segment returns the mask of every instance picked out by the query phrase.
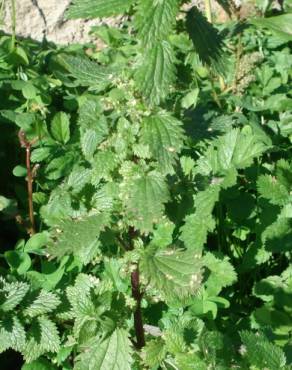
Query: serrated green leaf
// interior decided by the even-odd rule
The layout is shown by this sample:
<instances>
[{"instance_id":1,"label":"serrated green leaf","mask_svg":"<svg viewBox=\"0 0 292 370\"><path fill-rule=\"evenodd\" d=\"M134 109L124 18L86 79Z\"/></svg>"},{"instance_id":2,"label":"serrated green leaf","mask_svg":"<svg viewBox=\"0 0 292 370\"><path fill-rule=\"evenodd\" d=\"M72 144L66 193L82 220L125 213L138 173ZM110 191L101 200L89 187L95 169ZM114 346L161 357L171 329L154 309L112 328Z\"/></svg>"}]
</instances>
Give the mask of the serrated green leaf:
<instances>
[{"instance_id":1,"label":"serrated green leaf","mask_svg":"<svg viewBox=\"0 0 292 370\"><path fill-rule=\"evenodd\" d=\"M176 160L182 148L184 140L184 134L181 122L167 113L162 113L144 118L140 134L141 143L149 146L153 158L157 160L159 164L159 167L164 174L171 174L174 172L173 167Z\"/></svg>"},{"instance_id":2,"label":"serrated green leaf","mask_svg":"<svg viewBox=\"0 0 292 370\"><path fill-rule=\"evenodd\" d=\"M144 361L145 365L150 367L151 368L155 367L161 364L167 353L164 341L160 338L156 338L158 339L152 340L147 342L146 345L143 350L144 357Z\"/></svg>"},{"instance_id":3,"label":"serrated green leaf","mask_svg":"<svg viewBox=\"0 0 292 370\"><path fill-rule=\"evenodd\" d=\"M82 219L77 219L65 220L55 229L56 241L51 245L49 249L51 253L59 258L63 256L72 254L80 259L83 264L87 264L96 256L99 251L99 240L98 240L101 230L107 225L109 218L107 214L95 214L97 215L88 216Z\"/></svg>"},{"instance_id":4,"label":"serrated green leaf","mask_svg":"<svg viewBox=\"0 0 292 370\"><path fill-rule=\"evenodd\" d=\"M269 200L271 204L278 205L285 205L289 198L289 193L285 187L285 186L280 183L277 179L276 177L269 175L263 175L258 178L257 183L257 189L261 196Z\"/></svg>"},{"instance_id":5,"label":"serrated green leaf","mask_svg":"<svg viewBox=\"0 0 292 370\"><path fill-rule=\"evenodd\" d=\"M217 71L223 73L225 72L226 65L224 65L223 58L224 54L223 49L223 39L215 27L210 23L207 20L201 12L194 6L188 11L186 19L186 28L191 40L192 40L195 50L198 54L202 62L208 65L213 67Z\"/></svg>"},{"instance_id":6,"label":"serrated green leaf","mask_svg":"<svg viewBox=\"0 0 292 370\"><path fill-rule=\"evenodd\" d=\"M241 331L240 336L244 346L244 353L246 353L248 362L252 365L260 369L267 368L271 370L277 370L285 367L286 362L286 358L284 353L281 349L270 342L261 334L255 334L251 332L245 331Z\"/></svg>"},{"instance_id":7,"label":"serrated green leaf","mask_svg":"<svg viewBox=\"0 0 292 370\"><path fill-rule=\"evenodd\" d=\"M205 284L209 296L215 296L219 294L221 290L225 287L233 284L237 280L237 276L233 266L229 261L229 257L219 258L215 257L213 254L208 252L203 258L204 262L204 266L206 266L211 272L211 273L207 280Z\"/></svg>"},{"instance_id":8,"label":"serrated green leaf","mask_svg":"<svg viewBox=\"0 0 292 370\"><path fill-rule=\"evenodd\" d=\"M198 253L201 253L203 247L207 240L208 232L213 231L215 227L215 222L214 218L212 214L215 203L218 201L220 188L218 185L213 185L208 188L204 191L200 192L195 196L194 201L195 213L186 216L185 220L185 224L180 228L181 233L180 238L184 243L187 249L195 251Z\"/></svg>"},{"instance_id":9,"label":"serrated green leaf","mask_svg":"<svg viewBox=\"0 0 292 370\"><path fill-rule=\"evenodd\" d=\"M70 137L70 120L68 114L67 114L63 112L60 112L56 113L52 121L51 126L51 132L53 137L58 141L65 144L69 141Z\"/></svg>"},{"instance_id":10,"label":"serrated green leaf","mask_svg":"<svg viewBox=\"0 0 292 370\"><path fill-rule=\"evenodd\" d=\"M106 17L120 14L126 12L129 8L134 2L134 0L73 0L70 6L66 12L66 18L68 19L87 18L91 19L96 18Z\"/></svg>"},{"instance_id":11,"label":"serrated green leaf","mask_svg":"<svg viewBox=\"0 0 292 370\"><path fill-rule=\"evenodd\" d=\"M131 370L132 356L131 344L127 332L123 329L116 329L110 336L102 341L97 340L87 348L87 350L82 353L77 357L77 361L74 367L74 370L121 370L119 369L127 370Z\"/></svg>"},{"instance_id":12,"label":"serrated green leaf","mask_svg":"<svg viewBox=\"0 0 292 370\"><path fill-rule=\"evenodd\" d=\"M176 71L174 63L175 63L175 56L171 45L166 41L158 42L149 49L147 49L141 57L141 62L136 72L135 77L136 84L140 92L151 105L157 105L166 98L175 79L175 75Z\"/></svg>"},{"instance_id":13,"label":"serrated green leaf","mask_svg":"<svg viewBox=\"0 0 292 370\"><path fill-rule=\"evenodd\" d=\"M110 84L113 77L113 70L108 67L101 66L97 63L92 61L85 57L76 56L68 55L59 56L59 60L75 79L77 79L78 83L83 86L88 86L93 89L96 88L103 88Z\"/></svg>"},{"instance_id":14,"label":"serrated green leaf","mask_svg":"<svg viewBox=\"0 0 292 370\"><path fill-rule=\"evenodd\" d=\"M166 300L172 300L178 298L182 299L187 297L196 293L200 286L202 277L201 262L197 255L192 251L175 250L175 249L158 250L154 247L148 247L142 256L140 262L140 269L143 276L149 284L160 292L164 296Z\"/></svg>"},{"instance_id":15,"label":"serrated green leaf","mask_svg":"<svg viewBox=\"0 0 292 370\"><path fill-rule=\"evenodd\" d=\"M33 324L29 332L28 331L27 341L24 350L22 351L25 361L29 363L35 360L42 355L48 352L57 352L60 348L60 340L59 335L56 324L46 317L41 315Z\"/></svg>"},{"instance_id":16,"label":"serrated green leaf","mask_svg":"<svg viewBox=\"0 0 292 370\"><path fill-rule=\"evenodd\" d=\"M163 176L157 172L153 171L152 172L130 180L121 185L126 188L123 191L123 200L127 218L130 224L143 233L148 233L153 229L153 225L161 222L163 215L164 205L169 199L169 194L167 186Z\"/></svg>"},{"instance_id":17,"label":"serrated green leaf","mask_svg":"<svg viewBox=\"0 0 292 370\"><path fill-rule=\"evenodd\" d=\"M178 0L162 0L160 1L146 0L140 2L137 11L135 15L135 24L138 31L138 37L142 42L142 47L151 47L157 42L168 38L170 32L175 21L178 10Z\"/></svg>"},{"instance_id":18,"label":"serrated green leaf","mask_svg":"<svg viewBox=\"0 0 292 370\"><path fill-rule=\"evenodd\" d=\"M1 281L0 298L0 309L6 312L12 311L16 306L20 304L28 292L29 290L29 286L27 283L21 282L8 283L4 281Z\"/></svg>"},{"instance_id":19,"label":"serrated green leaf","mask_svg":"<svg viewBox=\"0 0 292 370\"><path fill-rule=\"evenodd\" d=\"M16 351L20 351L24 348L26 337L24 328L18 317L14 316L9 316L7 315L4 320L0 320L0 353L1 353L10 348Z\"/></svg>"},{"instance_id":20,"label":"serrated green leaf","mask_svg":"<svg viewBox=\"0 0 292 370\"><path fill-rule=\"evenodd\" d=\"M41 290L38 295L35 299L29 306L24 309L23 313L27 316L31 317L35 317L53 311L61 302L58 296L54 293Z\"/></svg>"},{"instance_id":21,"label":"serrated green leaf","mask_svg":"<svg viewBox=\"0 0 292 370\"><path fill-rule=\"evenodd\" d=\"M232 129L226 134L213 141L211 146L207 150L205 154L197 161L197 173L206 175L220 173L225 173L233 168L238 169L246 168L252 164L253 160L269 148L268 146L261 141L250 131L236 129Z\"/></svg>"}]
</instances>

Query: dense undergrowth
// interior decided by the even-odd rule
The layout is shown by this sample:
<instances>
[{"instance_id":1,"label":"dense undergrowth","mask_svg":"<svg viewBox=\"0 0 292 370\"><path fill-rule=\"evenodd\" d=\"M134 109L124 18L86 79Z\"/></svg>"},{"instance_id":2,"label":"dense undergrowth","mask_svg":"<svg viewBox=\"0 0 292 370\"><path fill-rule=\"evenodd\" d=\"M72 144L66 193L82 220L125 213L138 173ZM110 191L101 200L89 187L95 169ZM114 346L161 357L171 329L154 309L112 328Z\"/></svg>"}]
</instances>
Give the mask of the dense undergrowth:
<instances>
[{"instance_id":1,"label":"dense undergrowth","mask_svg":"<svg viewBox=\"0 0 292 370\"><path fill-rule=\"evenodd\" d=\"M45 42L41 44L4 35L0 36L0 195L1 244L0 274L0 333L1 369L46 370L177 369L181 370L230 369L291 369L292 271L291 267L292 225L292 178L291 155L292 129L292 26L291 1L285 1L283 10L271 11L271 2L262 1L254 17L243 21L233 3L220 1L230 15L231 21L214 27L196 7L181 9L182 0L73 0L66 17L101 17L128 12L122 28L97 27L93 31L107 46L98 52L92 44L57 47ZM16 351L23 355L24 365L15 365Z\"/></svg>"}]
</instances>

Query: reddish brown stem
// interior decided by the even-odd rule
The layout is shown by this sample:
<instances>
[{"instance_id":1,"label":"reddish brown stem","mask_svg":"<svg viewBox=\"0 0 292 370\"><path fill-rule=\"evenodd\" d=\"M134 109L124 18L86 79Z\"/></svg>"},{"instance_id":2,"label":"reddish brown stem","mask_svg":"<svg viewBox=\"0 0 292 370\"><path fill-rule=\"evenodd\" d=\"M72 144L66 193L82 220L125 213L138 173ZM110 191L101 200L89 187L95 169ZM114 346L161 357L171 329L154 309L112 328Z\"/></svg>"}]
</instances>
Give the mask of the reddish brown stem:
<instances>
[{"instance_id":1,"label":"reddish brown stem","mask_svg":"<svg viewBox=\"0 0 292 370\"><path fill-rule=\"evenodd\" d=\"M26 147L26 157L27 177L27 184L28 196L29 212L29 216L31 227L31 235L35 234L35 222L34 218L33 199L33 178L31 168L30 156L31 152L31 147L30 145Z\"/></svg>"},{"instance_id":2,"label":"reddish brown stem","mask_svg":"<svg viewBox=\"0 0 292 370\"><path fill-rule=\"evenodd\" d=\"M136 307L134 313L134 325L136 336L136 349L140 349L145 346L145 337L143 325L143 320L142 316L141 305L142 295L140 291L140 281L139 270L138 265L137 267L131 274L132 295L136 302Z\"/></svg>"},{"instance_id":3,"label":"reddish brown stem","mask_svg":"<svg viewBox=\"0 0 292 370\"><path fill-rule=\"evenodd\" d=\"M19 138L21 146L26 149L26 158L27 180L28 202L29 209L29 213L30 227L29 232L31 235L35 234L35 222L34 218L33 199L33 176L31 168L31 145L34 143L28 141L24 132L22 130L20 131L19 132Z\"/></svg>"}]
</instances>

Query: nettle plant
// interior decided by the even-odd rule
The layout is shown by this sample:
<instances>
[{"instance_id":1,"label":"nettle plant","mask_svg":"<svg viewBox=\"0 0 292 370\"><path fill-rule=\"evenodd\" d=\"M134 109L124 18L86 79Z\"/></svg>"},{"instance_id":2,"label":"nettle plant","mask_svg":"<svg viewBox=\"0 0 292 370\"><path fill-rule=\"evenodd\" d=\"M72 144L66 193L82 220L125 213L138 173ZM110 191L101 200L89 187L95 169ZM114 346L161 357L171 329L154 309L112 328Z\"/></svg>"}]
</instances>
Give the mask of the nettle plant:
<instances>
[{"instance_id":1,"label":"nettle plant","mask_svg":"<svg viewBox=\"0 0 292 370\"><path fill-rule=\"evenodd\" d=\"M15 249L4 254L11 270L1 281L1 309L0 351L12 348L22 353L26 362L23 369L72 369L76 370L117 369L273 369L288 368L284 351L269 340L276 339L279 346L289 346L290 332L291 270L288 265L291 242L291 164L288 159L291 148L291 98L284 84L291 80L291 53L285 46L290 40L283 24L288 14L270 18L270 25L255 19L256 30L247 26L236 31L237 20L220 33L197 8L176 0L74 0L65 14L69 18L105 17L126 13L121 28L98 27L93 30L108 46L99 52L89 46L84 54L82 48L47 49L30 61L17 45L10 52L13 69L3 55L1 67L5 72L4 91L6 106L1 112L2 117L19 125L19 143L26 152L26 168L17 165L13 174L27 177L29 221L19 215L21 225L32 235L28 241L20 240ZM239 14L233 2L223 3L236 20ZM9 213L13 204L3 197L1 207ZM268 38L262 29L266 27L278 33ZM3 39L1 51L6 49L9 40ZM284 67L280 70L275 67L281 58ZM201 100L202 113L194 109ZM28 44L25 50L31 50L33 58L34 47ZM281 275L274 268L279 262Z\"/></svg>"}]
</instances>

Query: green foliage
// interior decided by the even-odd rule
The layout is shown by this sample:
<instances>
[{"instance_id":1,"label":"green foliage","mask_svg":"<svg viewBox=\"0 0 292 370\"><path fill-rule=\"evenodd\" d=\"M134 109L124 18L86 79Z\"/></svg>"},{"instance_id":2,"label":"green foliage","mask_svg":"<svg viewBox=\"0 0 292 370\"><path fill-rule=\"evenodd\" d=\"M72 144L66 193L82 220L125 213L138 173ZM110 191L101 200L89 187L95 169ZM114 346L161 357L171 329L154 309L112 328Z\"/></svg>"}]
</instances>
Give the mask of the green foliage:
<instances>
[{"instance_id":1,"label":"green foliage","mask_svg":"<svg viewBox=\"0 0 292 370\"><path fill-rule=\"evenodd\" d=\"M291 81L292 77L290 20L289 5L280 10L272 10L272 2L257 1L256 17L244 20L233 1L218 1L232 19L222 24L208 21L198 8L180 0L73 0L64 14L68 19L118 16L119 28L103 24L91 27L93 42L85 45L58 46L0 35L0 174L2 180L0 184L0 352L4 370L13 350L19 352L23 359L22 370L159 369L203 370L212 369L291 369L291 317L292 275L291 271L292 189L291 153L292 123ZM97 37L105 43L104 47L96 48Z\"/></svg>"}]
</instances>

